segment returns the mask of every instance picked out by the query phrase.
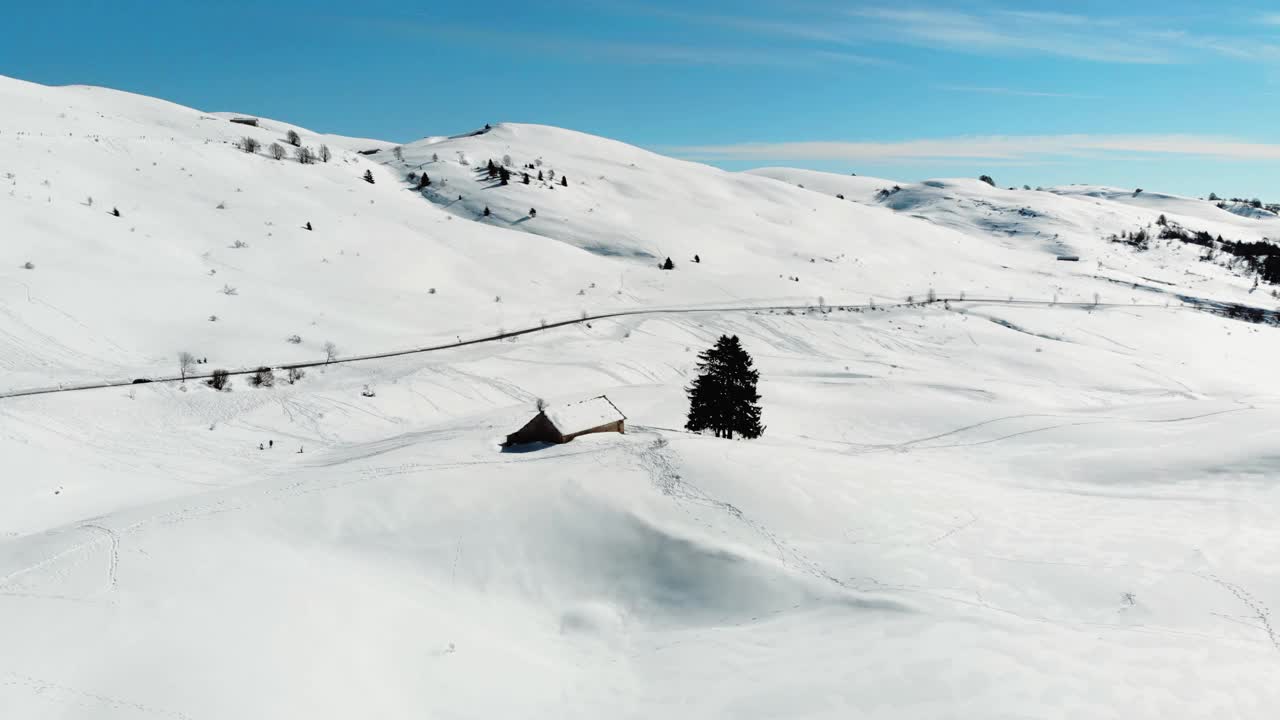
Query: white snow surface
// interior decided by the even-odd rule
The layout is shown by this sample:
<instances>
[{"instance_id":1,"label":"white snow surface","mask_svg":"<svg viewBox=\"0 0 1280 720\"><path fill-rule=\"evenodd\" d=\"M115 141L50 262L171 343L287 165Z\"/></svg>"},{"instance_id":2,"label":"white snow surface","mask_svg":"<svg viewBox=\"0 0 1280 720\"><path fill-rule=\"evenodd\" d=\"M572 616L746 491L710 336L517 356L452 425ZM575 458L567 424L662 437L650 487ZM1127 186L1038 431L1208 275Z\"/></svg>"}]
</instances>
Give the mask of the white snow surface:
<instances>
[{"instance_id":1,"label":"white snow surface","mask_svg":"<svg viewBox=\"0 0 1280 720\"><path fill-rule=\"evenodd\" d=\"M770 167L750 170L749 174L772 178L814 191L833 196L844 195L847 200L871 204L881 190L888 190L905 183L870 176L854 175L844 175L826 172L782 167Z\"/></svg>"},{"instance_id":2,"label":"white snow surface","mask_svg":"<svg viewBox=\"0 0 1280 720\"><path fill-rule=\"evenodd\" d=\"M544 411L547 417L564 436L592 429L621 420L626 418L612 402L603 396L570 403L548 406Z\"/></svg>"},{"instance_id":3,"label":"white snow surface","mask_svg":"<svg viewBox=\"0 0 1280 720\"><path fill-rule=\"evenodd\" d=\"M343 356L418 347L626 309L721 309L600 319L443 351L309 369L303 378L256 389L240 376L222 393L194 380L0 399L0 716L36 720L414 717L465 718L1274 718L1280 710L1280 645L1271 611L1280 601L1278 330L1183 308L1183 295L1276 308L1270 290L1186 247L1158 242L1144 254L1102 238L1167 218L1238 241L1278 237L1276 224L1227 213L1202 200L1087 186L1015 192L964 179L907 183L883 201L851 185L878 181L806 172L729 173L563 129L515 124L405 145L324 135L266 118L255 131L216 115L103 88L51 88L0 77L0 391L176 374L179 350L210 359L206 369L323 360L326 340ZM697 355L723 334L737 334L757 364L767 432L757 441L730 441L681 432ZM628 416L628 433L585 436L566 445L502 453L498 443L530 418L536 397L560 406L605 393ZM236 149L242 134L279 142L288 128L335 151L331 162L306 166ZM501 187L474 172L510 154L513 184ZM569 186L521 182L523 164L569 176ZM967 302L884 307L930 291ZM422 194L405 177L426 170L434 185ZM772 304L816 309L726 311Z\"/></svg>"}]
</instances>

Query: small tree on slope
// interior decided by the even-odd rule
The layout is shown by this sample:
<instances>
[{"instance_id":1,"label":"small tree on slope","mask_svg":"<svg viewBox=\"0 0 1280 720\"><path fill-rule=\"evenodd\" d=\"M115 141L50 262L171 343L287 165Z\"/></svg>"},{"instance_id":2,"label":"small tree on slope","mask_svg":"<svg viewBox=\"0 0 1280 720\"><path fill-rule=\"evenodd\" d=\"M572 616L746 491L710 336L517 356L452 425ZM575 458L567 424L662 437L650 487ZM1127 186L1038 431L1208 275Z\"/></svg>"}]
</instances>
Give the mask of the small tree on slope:
<instances>
[{"instance_id":1,"label":"small tree on slope","mask_svg":"<svg viewBox=\"0 0 1280 720\"><path fill-rule=\"evenodd\" d=\"M180 373L183 383L186 377L191 371L196 362L195 356L189 352L184 351L177 354L180 367Z\"/></svg>"},{"instance_id":2,"label":"small tree on slope","mask_svg":"<svg viewBox=\"0 0 1280 720\"><path fill-rule=\"evenodd\" d=\"M699 375L687 390L690 406L685 429L695 432L711 429L717 437L732 439L735 433L745 438L758 438L766 428L760 423L761 411L757 390L758 372L752 367L752 359L742 346L737 336L721 336L714 347L699 354Z\"/></svg>"}]
</instances>

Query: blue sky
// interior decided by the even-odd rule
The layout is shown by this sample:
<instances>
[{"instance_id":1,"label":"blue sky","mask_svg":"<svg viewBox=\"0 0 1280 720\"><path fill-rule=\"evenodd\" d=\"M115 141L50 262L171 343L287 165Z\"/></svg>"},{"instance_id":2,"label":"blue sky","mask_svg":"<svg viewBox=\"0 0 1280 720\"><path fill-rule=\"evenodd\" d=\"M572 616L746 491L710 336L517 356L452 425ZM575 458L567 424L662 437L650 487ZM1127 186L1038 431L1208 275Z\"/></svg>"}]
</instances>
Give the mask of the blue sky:
<instances>
[{"instance_id":1,"label":"blue sky","mask_svg":"<svg viewBox=\"0 0 1280 720\"><path fill-rule=\"evenodd\" d=\"M0 29L0 74L50 84L97 84L148 94L208 110L231 110L275 117L323 131L404 141L505 120L563 125L732 169L782 164L903 179L990 173L1003 185L1093 182L1204 195L1211 191L1280 201L1280 5L1258 0L1212 4L1182 0L1127 2L972 2L872 3L807 0L507 1L460 3L281 1L9 0Z\"/></svg>"}]
</instances>

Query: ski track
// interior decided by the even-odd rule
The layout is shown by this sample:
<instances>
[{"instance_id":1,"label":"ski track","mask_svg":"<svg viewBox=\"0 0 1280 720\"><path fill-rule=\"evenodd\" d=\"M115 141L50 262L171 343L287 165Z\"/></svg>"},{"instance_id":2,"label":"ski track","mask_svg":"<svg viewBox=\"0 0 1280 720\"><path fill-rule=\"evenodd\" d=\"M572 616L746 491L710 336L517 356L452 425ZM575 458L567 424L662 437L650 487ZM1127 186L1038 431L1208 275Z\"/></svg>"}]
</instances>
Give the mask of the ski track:
<instances>
[{"instance_id":1,"label":"ski track","mask_svg":"<svg viewBox=\"0 0 1280 720\"><path fill-rule=\"evenodd\" d=\"M119 698L99 693L79 689L71 686L10 671L0 674L0 685L16 689L26 690L37 696L65 696L87 709L93 708L140 713L152 717L163 717L178 720L195 720L192 716L180 711L161 708L141 702Z\"/></svg>"},{"instance_id":2,"label":"ski track","mask_svg":"<svg viewBox=\"0 0 1280 720\"><path fill-rule=\"evenodd\" d=\"M1227 581L1212 573L1195 573L1195 575L1218 585L1227 590L1253 614L1249 617L1257 620L1260 624L1260 628L1266 635L1269 642L1276 650L1280 650L1280 642L1270 620L1270 610L1245 589L1234 583Z\"/></svg>"}]
</instances>

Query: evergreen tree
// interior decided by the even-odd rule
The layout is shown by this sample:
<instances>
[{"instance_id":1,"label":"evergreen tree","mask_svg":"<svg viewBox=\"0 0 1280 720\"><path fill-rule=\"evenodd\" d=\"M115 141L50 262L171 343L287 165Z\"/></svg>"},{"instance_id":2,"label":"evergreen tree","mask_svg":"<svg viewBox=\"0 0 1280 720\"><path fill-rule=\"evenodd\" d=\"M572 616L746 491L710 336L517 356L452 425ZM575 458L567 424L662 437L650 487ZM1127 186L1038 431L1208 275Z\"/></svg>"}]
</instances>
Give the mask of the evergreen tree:
<instances>
[{"instance_id":1,"label":"evergreen tree","mask_svg":"<svg viewBox=\"0 0 1280 720\"><path fill-rule=\"evenodd\" d=\"M674 270L674 264L670 257L667 257L665 261L660 265L660 269L667 270Z\"/></svg>"},{"instance_id":2,"label":"evergreen tree","mask_svg":"<svg viewBox=\"0 0 1280 720\"><path fill-rule=\"evenodd\" d=\"M483 211L483 216L488 217L492 214L491 213L490 209L486 206Z\"/></svg>"},{"instance_id":3,"label":"evergreen tree","mask_svg":"<svg viewBox=\"0 0 1280 720\"><path fill-rule=\"evenodd\" d=\"M565 187L567 187L568 186L567 177L562 175L561 178L561 185Z\"/></svg>"},{"instance_id":4,"label":"evergreen tree","mask_svg":"<svg viewBox=\"0 0 1280 720\"><path fill-rule=\"evenodd\" d=\"M529 185L531 181L530 176L528 172L523 172L522 175L523 180L523 184Z\"/></svg>"},{"instance_id":5,"label":"evergreen tree","mask_svg":"<svg viewBox=\"0 0 1280 720\"><path fill-rule=\"evenodd\" d=\"M498 174L498 169L492 159L489 159L487 166L487 175L489 179L494 179Z\"/></svg>"},{"instance_id":6,"label":"evergreen tree","mask_svg":"<svg viewBox=\"0 0 1280 720\"><path fill-rule=\"evenodd\" d=\"M531 208L529 211L529 217L536 217L537 213L537 212L535 208Z\"/></svg>"},{"instance_id":7,"label":"evergreen tree","mask_svg":"<svg viewBox=\"0 0 1280 720\"><path fill-rule=\"evenodd\" d=\"M371 170L366 170L366 171L363 177L364 181L370 184L375 184L375 180Z\"/></svg>"},{"instance_id":8,"label":"evergreen tree","mask_svg":"<svg viewBox=\"0 0 1280 720\"><path fill-rule=\"evenodd\" d=\"M695 432L711 429L717 437L732 439L735 433L745 438L758 438L766 428L760 423L761 409L758 404L760 397L757 392L758 372L752 367L752 360L736 336L721 336L714 347L699 354L699 375L687 390L690 403L686 429Z\"/></svg>"},{"instance_id":9,"label":"evergreen tree","mask_svg":"<svg viewBox=\"0 0 1280 720\"><path fill-rule=\"evenodd\" d=\"M542 171L539 171L538 174L537 178L540 182L544 180L544 176Z\"/></svg>"},{"instance_id":10,"label":"evergreen tree","mask_svg":"<svg viewBox=\"0 0 1280 720\"><path fill-rule=\"evenodd\" d=\"M431 182L428 175L424 172L420 177L418 187L421 188L425 188L430 186Z\"/></svg>"},{"instance_id":11,"label":"evergreen tree","mask_svg":"<svg viewBox=\"0 0 1280 720\"><path fill-rule=\"evenodd\" d=\"M510 173L505 167L501 167L499 171L500 180L500 184L504 186L509 185Z\"/></svg>"}]
</instances>

